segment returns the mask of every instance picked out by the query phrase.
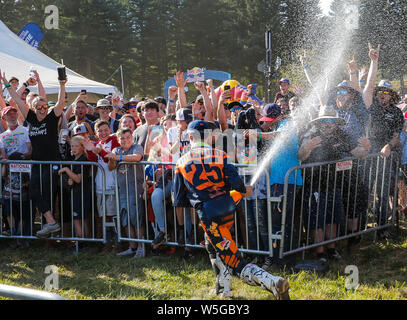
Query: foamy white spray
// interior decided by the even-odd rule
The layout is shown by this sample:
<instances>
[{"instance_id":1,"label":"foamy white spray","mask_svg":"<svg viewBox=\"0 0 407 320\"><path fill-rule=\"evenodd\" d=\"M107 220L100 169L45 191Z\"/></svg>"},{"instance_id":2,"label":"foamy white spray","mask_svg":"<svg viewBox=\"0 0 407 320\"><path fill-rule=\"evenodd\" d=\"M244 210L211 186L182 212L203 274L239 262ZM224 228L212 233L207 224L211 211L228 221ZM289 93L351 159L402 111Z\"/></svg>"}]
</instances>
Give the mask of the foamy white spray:
<instances>
[{"instance_id":1,"label":"foamy white spray","mask_svg":"<svg viewBox=\"0 0 407 320\"><path fill-rule=\"evenodd\" d=\"M319 70L319 77L313 69L313 75L317 77L313 81L314 90L310 90L301 101L301 105L297 107L296 111L292 113L290 117L294 124L287 126L285 130L271 143L270 148L261 160L259 166L250 183L253 186L266 169L273 165L273 161L296 132L296 129L306 125L304 114L309 113L315 102L315 93L318 92L321 96L327 86L336 85L327 83L328 78L339 69L342 71L345 66L341 63L344 54L349 46L354 30L358 28L358 11L359 5L358 0L348 0L342 2L344 14L343 19L336 18L331 18L331 30L322 30L316 26L307 30L312 36L311 38L317 39L322 37L326 40L324 44L324 50L317 53L319 60L322 64ZM308 17L312 22L317 17Z\"/></svg>"}]
</instances>

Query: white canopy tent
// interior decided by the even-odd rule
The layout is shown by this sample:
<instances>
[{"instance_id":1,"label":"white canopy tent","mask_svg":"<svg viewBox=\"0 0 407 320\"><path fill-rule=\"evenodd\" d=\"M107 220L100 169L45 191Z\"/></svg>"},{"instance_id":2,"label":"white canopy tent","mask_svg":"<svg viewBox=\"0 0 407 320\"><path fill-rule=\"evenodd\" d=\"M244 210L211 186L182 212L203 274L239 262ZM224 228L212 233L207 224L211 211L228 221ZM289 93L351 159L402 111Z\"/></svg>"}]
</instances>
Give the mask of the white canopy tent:
<instances>
[{"instance_id":1,"label":"white canopy tent","mask_svg":"<svg viewBox=\"0 0 407 320\"><path fill-rule=\"evenodd\" d=\"M46 93L51 95L58 94L59 86L57 68L62 65L55 61L38 50L29 45L8 29L6 25L0 20L0 70L5 73L8 79L15 75L20 81L20 85L29 78L29 72L31 65L38 71L41 81L45 89ZM67 68L66 69L68 80L66 87L67 93L79 93L82 89L86 89L88 93L92 93L104 95L111 93L121 94L115 86L108 85L88 79L81 75ZM30 87L30 90L36 91L36 87Z\"/></svg>"}]
</instances>

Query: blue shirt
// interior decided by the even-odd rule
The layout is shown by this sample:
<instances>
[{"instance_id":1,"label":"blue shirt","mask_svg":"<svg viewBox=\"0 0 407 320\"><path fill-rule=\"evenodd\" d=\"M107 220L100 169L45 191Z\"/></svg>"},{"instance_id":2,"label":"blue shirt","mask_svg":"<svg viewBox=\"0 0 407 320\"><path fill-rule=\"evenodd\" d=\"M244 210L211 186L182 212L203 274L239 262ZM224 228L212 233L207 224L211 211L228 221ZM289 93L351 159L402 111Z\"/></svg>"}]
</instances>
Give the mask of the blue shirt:
<instances>
[{"instance_id":1,"label":"blue shirt","mask_svg":"<svg viewBox=\"0 0 407 320\"><path fill-rule=\"evenodd\" d=\"M278 148L275 156L270 163L270 185L277 184L284 184L285 176L290 168L301 165L297 155L299 147L298 134L293 121L282 120L276 130L285 136L284 140L280 148ZM288 184L296 184L298 186L302 186L303 182L301 171L298 169L296 174L294 170L290 175L288 180ZM281 139L277 137L277 141Z\"/></svg>"},{"instance_id":2,"label":"blue shirt","mask_svg":"<svg viewBox=\"0 0 407 320\"><path fill-rule=\"evenodd\" d=\"M368 123L369 119L370 113L364 103L362 97L358 103L349 109L345 110L338 110L338 116L346 120L346 125L342 126L341 125L341 129L349 135L350 135L356 144L359 138L366 136L366 131L365 129Z\"/></svg>"},{"instance_id":3,"label":"blue shirt","mask_svg":"<svg viewBox=\"0 0 407 320\"><path fill-rule=\"evenodd\" d=\"M401 162L402 166L403 165L407 163L407 132L402 131L400 134L400 145L402 149Z\"/></svg>"}]
</instances>

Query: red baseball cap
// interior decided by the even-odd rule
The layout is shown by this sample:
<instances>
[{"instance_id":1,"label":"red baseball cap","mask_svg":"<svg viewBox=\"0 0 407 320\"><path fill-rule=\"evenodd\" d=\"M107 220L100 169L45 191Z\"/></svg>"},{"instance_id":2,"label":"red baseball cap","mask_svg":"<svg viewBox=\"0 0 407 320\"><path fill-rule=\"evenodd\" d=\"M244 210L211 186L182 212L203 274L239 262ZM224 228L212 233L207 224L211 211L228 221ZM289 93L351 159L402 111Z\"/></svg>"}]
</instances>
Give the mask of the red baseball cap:
<instances>
[{"instance_id":1,"label":"red baseball cap","mask_svg":"<svg viewBox=\"0 0 407 320\"><path fill-rule=\"evenodd\" d=\"M1 112L2 119L9 111L13 110L17 112L17 109L15 107L11 106L8 106L2 109L2 114Z\"/></svg>"}]
</instances>

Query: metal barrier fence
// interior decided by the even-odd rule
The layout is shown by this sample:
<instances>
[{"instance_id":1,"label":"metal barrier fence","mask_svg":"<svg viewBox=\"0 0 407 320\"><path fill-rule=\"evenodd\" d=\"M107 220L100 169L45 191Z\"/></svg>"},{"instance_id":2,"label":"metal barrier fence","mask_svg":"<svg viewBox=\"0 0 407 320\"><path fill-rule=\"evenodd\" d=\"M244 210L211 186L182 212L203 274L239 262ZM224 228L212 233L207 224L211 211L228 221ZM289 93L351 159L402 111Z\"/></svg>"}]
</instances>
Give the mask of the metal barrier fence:
<instances>
[{"instance_id":1,"label":"metal barrier fence","mask_svg":"<svg viewBox=\"0 0 407 320\"><path fill-rule=\"evenodd\" d=\"M172 206L171 193L173 175L175 164L168 162L154 162L143 161L136 163L121 162L115 170L116 188L116 205L118 213L117 217L118 223L118 241L134 241L144 243L152 243L153 239L157 236L160 230L165 230L167 237L166 245L184 245L188 247L201 247L200 242L204 239L199 237L198 218L192 208L186 208L178 209ZM185 225L182 231L179 227L180 223ZM185 243L180 243L180 238L186 239Z\"/></svg>"},{"instance_id":2,"label":"metal barrier fence","mask_svg":"<svg viewBox=\"0 0 407 320\"><path fill-rule=\"evenodd\" d=\"M172 206L171 192L174 164L169 162L152 162L143 161L135 163L121 162L116 169L116 205L118 213L118 240L151 244L160 231L164 231L166 235L166 245L175 246L184 245L191 248L201 248L204 237L203 231L199 225L199 219L192 208L176 208ZM248 199L243 199L237 207L234 226L232 233L240 251L247 253L267 255L274 255L270 250L277 241L281 241L282 237L280 231L272 232L274 223L271 214L271 204L280 204L283 198L282 196L271 196L269 176L268 172L264 172L259 182L255 187L255 195ZM249 184L251 176L243 175L246 184ZM261 195L257 190L261 183L263 189ZM139 208L140 212L130 210L126 208ZM236 164L241 169L249 166ZM134 221L133 225L127 221ZM183 229L179 225L184 225Z\"/></svg>"},{"instance_id":3,"label":"metal barrier fence","mask_svg":"<svg viewBox=\"0 0 407 320\"><path fill-rule=\"evenodd\" d=\"M26 288L19 287L1 284L0 285L0 296L16 299L29 300L65 300L64 298L54 293L43 291Z\"/></svg>"},{"instance_id":4,"label":"metal barrier fence","mask_svg":"<svg viewBox=\"0 0 407 320\"><path fill-rule=\"evenodd\" d=\"M47 238L51 240L60 240L104 242L106 237L105 233L106 223L105 214L98 214L97 212L105 213L106 207L106 176L104 168L100 164L93 162L65 161L61 162L53 161L2 161L0 165L2 176L0 183L1 212L0 217L0 238L37 239L36 232L41 229L46 221L41 213L49 210L60 224L61 230ZM73 183L66 173L57 174L62 167L67 167L73 172L81 174L81 183ZM8 225L8 230L3 230L3 225ZM98 179L99 185L95 185L94 180Z\"/></svg>"},{"instance_id":5,"label":"metal barrier fence","mask_svg":"<svg viewBox=\"0 0 407 320\"><path fill-rule=\"evenodd\" d=\"M61 225L61 231L47 239L56 240L109 242L116 230L118 242L125 241L150 244L161 230L166 231L166 245L201 248L204 237L197 215L192 208L176 208L172 206L171 191L174 163L159 162L120 163L114 171L108 172L97 162L75 162L6 161L0 164L4 182L0 181L0 193L2 201L0 220L0 238L17 238L36 239L35 230L42 227L44 220L36 208L39 203L28 198L27 174L36 174L40 177L38 185L31 185L29 191L53 194L49 208ZM241 252L282 257L387 227L393 223L396 210L398 159L392 154L390 158L384 159L379 155L370 155L364 159L351 158L333 162L314 163L291 168L287 173L284 185L270 185L269 169L265 171L255 185L254 194L251 198L244 198L237 207L235 223L232 234ZM83 179L76 186L76 191L66 186L66 177L57 173L62 166L66 166L84 176L88 174L88 183ZM288 185L290 175L302 175L305 186ZM12 228L7 235L3 229L3 215ZM244 182L249 183L251 176L243 175ZM393 201L391 209L387 204L390 197ZM111 178L116 190L107 188L112 184ZM236 165L243 168L248 165ZM27 170L27 165L33 166Z\"/></svg>"},{"instance_id":6,"label":"metal barrier fence","mask_svg":"<svg viewBox=\"0 0 407 320\"><path fill-rule=\"evenodd\" d=\"M280 257L307 250L332 244L340 240L358 236L368 232L375 232L374 240L378 231L394 224L396 220L398 187L397 187L399 160L396 154L392 153L389 158L385 158L378 154L370 155L364 159L349 158L338 161L314 163L298 166L290 169L287 173L285 179L281 229L282 237L279 254ZM296 185L288 185L289 178L292 174L296 175L301 174L304 181L304 186L300 188ZM289 191L293 191L291 197Z\"/></svg>"}]
</instances>

